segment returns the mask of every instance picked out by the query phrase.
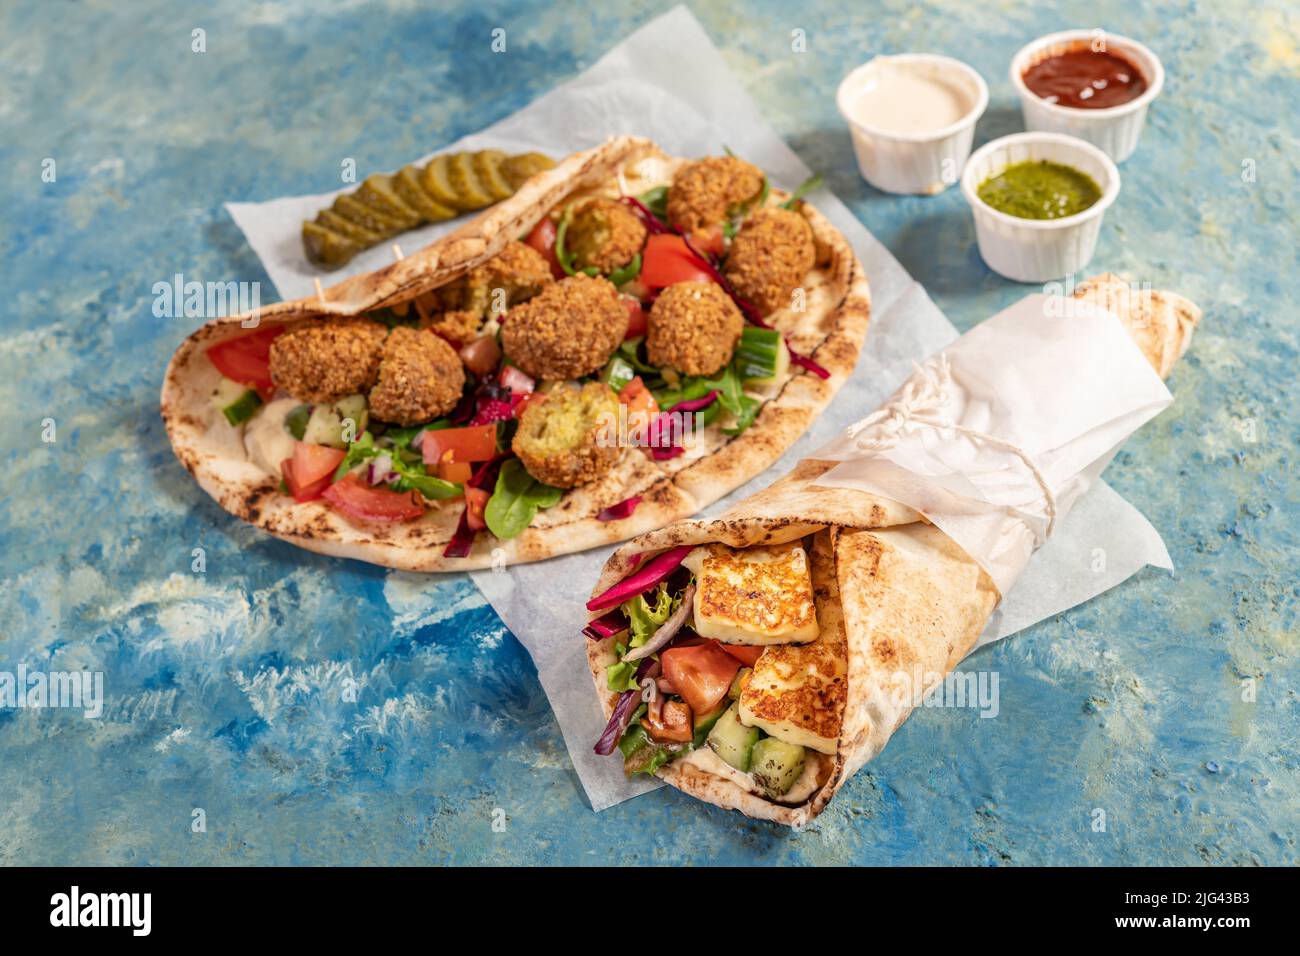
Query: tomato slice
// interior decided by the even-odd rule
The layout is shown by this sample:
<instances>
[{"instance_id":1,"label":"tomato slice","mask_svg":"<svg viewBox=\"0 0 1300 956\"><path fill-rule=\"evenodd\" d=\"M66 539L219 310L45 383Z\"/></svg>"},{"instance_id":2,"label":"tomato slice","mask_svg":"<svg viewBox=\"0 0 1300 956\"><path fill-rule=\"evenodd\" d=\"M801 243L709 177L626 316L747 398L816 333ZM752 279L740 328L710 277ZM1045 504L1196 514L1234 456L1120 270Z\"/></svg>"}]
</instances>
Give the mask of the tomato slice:
<instances>
[{"instance_id":1,"label":"tomato slice","mask_svg":"<svg viewBox=\"0 0 1300 956\"><path fill-rule=\"evenodd\" d=\"M746 666L753 667L765 648L759 646L736 645L719 643L719 648Z\"/></svg>"},{"instance_id":2,"label":"tomato slice","mask_svg":"<svg viewBox=\"0 0 1300 956\"><path fill-rule=\"evenodd\" d=\"M269 399L275 390L269 370L269 352L272 341L284 331L284 325L277 324L267 326L250 333L215 344L207 349L206 354L212 363L224 377L257 390L264 400Z\"/></svg>"},{"instance_id":3,"label":"tomato slice","mask_svg":"<svg viewBox=\"0 0 1300 956\"><path fill-rule=\"evenodd\" d=\"M345 451L327 446L296 441L293 459L293 472L299 483L304 486L310 485L331 476L345 457Z\"/></svg>"},{"instance_id":4,"label":"tomato slice","mask_svg":"<svg viewBox=\"0 0 1300 956\"><path fill-rule=\"evenodd\" d=\"M690 234L690 244L697 250L706 254L721 257L725 252L725 238L721 226L714 226L699 230Z\"/></svg>"},{"instance_id":5,"label":"tomato slice","mask_svg":"<svg viewBox=\"0 0 1300 956\"><path fill-rule=\"evenodd\" d=\"M532 378L515 366L508 365L501 369L499 376L499 381L502 386L508 389L514 394L530 394L535 390L536 384Z\"/></svg>"},{"instance_id":6,"label":"tomato slice","mask_svg":"<svg viewBox=\"0 0 1300 956\"><path fill-rule=\"evenodd\" d=\"M656 399L638 375L625 385L619 393L619 401L627 407L628 440L633 444L640 444L648 427L659 411Z\"/></svg>"},{"instance_id":7,"label":"tomato slice","mask_svg":"<svg viewBox=\"0 0 1300 956\"><path fill-rule=\"evenodd\" d=\"M640 721L642 725L652 739L663 742L686 742L692 740L694 735L692 713L690 707L682 701L670 700L664 702L660 720L655 722L647 716Z\"/></svg>"},{"instance_id":8,"label":"tomato slice","mask_svg":"<svg viewBox=\"0 0 1300 956\"><path fill-rule=\"evenodd\" d=\"M471 342L460 349L459 354L466 368L480 378L494 371L500 363L502 353L497 343L495 336L484 335Z\"/></svg>"},{"instance_id":9,"label":"tomato slice","mask_svg":"<svg viewBox=\"0 0 1300 956\"><path fill-rule=\"evenodd\" d=\"M492 492L486 489L475 488L466 486L464 490L466 505L466 517L468 527L474 531L487 529L484 513L487 503L491 496Z\"/></svg>"},{"instance_id":10,"label":"tomato slice","mask_svg":"<svg viewBox=\"0 0 1300 956\"><path fill-rule=\"evenodd\" d=\"M647 331L647 319L641 303L638 299L628 295L621 296L628 313L628 327L625 336L625 340L644 336Z\"/></svg>"},{"instance_id":11,"label":"tomato slice","mask_svg":"<svg viewBox=\"0 0 1300 956\"><path fill-rule=\"evenodd\" d=\"M525 241L527 245L531 246L543 255L547 260L554 278L559 279L563 278L566 274L560 264L555 251L557 228L556 223L548 217L543 217L529 234Z\"/></svg>"},{"instance_id":12,"label":"tomato slice","mask_svg":"<svg viewBox=\"0 0 1300 956\"><path fill-rule=\"evenodd\" d=\"M424 508L421 496L415 491L401 493L382 487L372 487L360 481L356 475L349 474L325 488L323 497L341 512L356 519L372 521L400 521L418 517L423 514Z\"/></svg>"},{"instance_id":13,"label":"tomato slice","mask_svg":"<svg viewBox=\"0 0 1300 956\"><path fill-rule=\"evenodd\" d=\"M668 233L662 233L649 236L645 247L642 270L639 278L647 288L656 289L687 281L714 281L706 264L691 251L681 236Z\"/></svg>"},{"instance_id":14,"label":"tomato slice","mask_svg":"<svg viewBox=\"0 0 1300 956\"><path fill-rule=\"evenodd\" d=\"M295 501L302 503L320 498L330 483L330 479L328 475L309 485L301 485L296 478L293 466L293 458L282 460L281 467L285 483Z\"/></svg>"},{"instance_id":15,"label":"tomato slice","mask_svg":"<svg viewBox=\"0 0 1300 956\"><path fill-rule=\"evenodd\" d=\"M451 452L450 461L463 463L488 461L497 455L497 424L493 423L459 428L426 431L420 445L425 467L436 466L446 459L447 452Z\"/></svg>"},{"instance_id":16,"label":"tomato slice","mask_svg":"<svg viewBox=\"0 0 1300 956\"><path fill-rule=\"evenodd\" d=\"M740 661L719 649L716 643L710 642L691 647L675 646L663 652L660 657L663 674L695 713L706 714L714 710L727 693L734 677L741 665Z\"/></svg>"}]
</instances>

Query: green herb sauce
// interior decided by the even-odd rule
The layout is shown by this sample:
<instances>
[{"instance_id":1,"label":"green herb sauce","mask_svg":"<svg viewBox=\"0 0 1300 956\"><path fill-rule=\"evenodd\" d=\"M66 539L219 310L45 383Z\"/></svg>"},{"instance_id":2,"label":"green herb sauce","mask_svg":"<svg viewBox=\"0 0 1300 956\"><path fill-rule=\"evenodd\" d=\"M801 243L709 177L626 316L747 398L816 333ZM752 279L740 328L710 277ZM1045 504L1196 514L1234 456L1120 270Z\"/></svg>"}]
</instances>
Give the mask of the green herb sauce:
<instances>
[{"instance_id":1,"label":"green herb sauce","mask_svg":"<svg viewBox=\"0 0 1300 956\"><path fill-rule=\"evenodd\" d=\"M1047 161L1026 161L1009 166L996 176L986 179L977 189L978 197L994 209L1019 218L1044 220L1068 217L1088 209L1101 198L1101 189L1091 177L1071 167Z\"/></svg>"}]
</instances>

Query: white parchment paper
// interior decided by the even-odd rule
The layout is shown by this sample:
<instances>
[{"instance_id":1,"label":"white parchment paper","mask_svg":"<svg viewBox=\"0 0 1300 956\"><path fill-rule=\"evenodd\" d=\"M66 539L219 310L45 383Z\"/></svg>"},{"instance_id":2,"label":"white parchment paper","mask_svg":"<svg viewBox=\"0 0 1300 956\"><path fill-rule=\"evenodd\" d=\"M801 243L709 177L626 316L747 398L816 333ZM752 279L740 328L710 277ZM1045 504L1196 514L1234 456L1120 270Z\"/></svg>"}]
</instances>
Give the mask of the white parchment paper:
<instances>
[{"instance_id":1,"label":"white parchment paper","mask_svg":"<svg viewBox=\"0 0 1300 956\"><path fill-rule=\"evenodd\" d=\"M699 24L684 7L677 7L630 35L585 72L490 128L452 144L451 149L499 148L517 151L536 149L558 156L624 133L651 137L670 153L687 157L721 153L724 145L765 170L777 186L791 190L811 172L768 125ZM661 785L656 781L626 781L619 759L597 757L591 750L604 725L587 667L582 629L587 619L584 604L611 549L605 548L530 565L473 573L473 579L505 623L532 655L576 770L594 809L600 810ZM865 268L871 288L872 316L865 348L854 374L825 412L775 466L703 513L709 516L768 484L883 402L913 370L911 365L954 341L957 332L913 279L842 203L823 190L807 197L849 239ZM1016 586L995 613L978 646L992 642L1074 606L1123 581L1146 564L1173 567L1161 538L1139 512L1102 482L1074 506L1056 534L1034 556ZM301 256L299 224L328 202L330 194L227 206L285 299L309 294L318 273ZM348 267L321 279L327 282L388 263L391 254L381 247L353 260ZM403 247L414 250L448 226L403 234Z\"/></svg>"}]
</instances>

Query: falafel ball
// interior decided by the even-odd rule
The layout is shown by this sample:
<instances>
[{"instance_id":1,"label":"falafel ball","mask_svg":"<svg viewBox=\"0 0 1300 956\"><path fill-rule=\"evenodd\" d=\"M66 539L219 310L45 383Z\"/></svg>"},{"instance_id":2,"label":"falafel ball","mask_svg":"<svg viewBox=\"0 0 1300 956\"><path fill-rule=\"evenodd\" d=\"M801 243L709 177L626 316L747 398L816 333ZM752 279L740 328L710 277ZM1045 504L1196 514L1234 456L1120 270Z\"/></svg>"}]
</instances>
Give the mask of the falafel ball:
<instances>
[{"instance_id":1,"label":"falafel ball","mask_svg":"<svg viewBox=\"0 0 1300 956\"><path fill-rule=\"evenodd\" d=\"M778 207L760 209L746 220L732 242L724 268L725 275L738 295L752 303L765 315L789 305L793 290L802 284L816 262L816 249L811 226L799 212Z\"/></svg>"},{"instance_id":2,"label":"falafel ball","mask_svg":"<svg viewBox=\"0 0 1300 956\"><path fill-rule=\"evenodd\" d=\"M529 403L522 414L512 444L512 449L532 477L545 484L561 488L571 488L594 480L609 472L617 463L625 450L618 442L615 430L619 412L619 400L611 388L603 382L589 382L580 387L575 384L563 385L549 392L543 401Z\"/></svg>"},{"instance_id":3,"label":"falafel ball","mask_svg":"<svg viewBox=\"0 0 1300 956\"><path fill-rule=\"evenodd\" d=\"M743 331L744 319L738 307L718 284L706 281L689 281L667 286L654 302L647 319L646 351L651 364L660 367L670 367L690 376L711 375L722 369L730 360Z\"/></svg>"},{"instance_id":4,"label":"falafel ball","mask_svg":"<svg viewBox=\"0 0 1300 956\"><path fill-rule=\"evenodd\" d=\"M407 326L399 326L392 331L384 345L377 382L369 394L370 413L379 420L404 426L415 425L448 413L458 404L465 384L465 374L460 358L450 344L431 332Z\"/></svg>"},{"instance_id":5,"label":"falafel ball","mask_svg":"<svg viewBox=\"0 0 1300 956\"><path fill-rule=\"evenodd\" d=\"M455 346L460 347L466 345L475 339L482 324L482 319L478 314L470 310L453 310L428 316L427 320L421 320L419 324L421 328L428 329Z\"/></svg>"},{"instance_id":6,"label":"falafel ball","mask_svg":"<svg viewBox=\"0 0 1300 956\"><path fill-rule=\"evenodd\" d=\"M667 209L670 222L682 230L691 231L719 224L728 218L728 210L757 196L762 189L764 176L758 167L732 156L706 158L684 165L674 176L667 198Z\"/></svg>"},{"instance_id":7,"label":"falafel ball","mask_svg":"<svg viewBox=\"0 0 1300 956\"><path fill-rule=\"evenodd\" d=\"M376 381L384 343L388 330L383 324L363 317L347 317L306 323L277 336L270 345L269 368L273 383L303 401L318 404L329 403L369 389Z\"/></svg>"},{"instance_id":8,"label":"falafel ball","mask_svg":"<svg viewBox=\"0 0 1300 956\"><path fill-rule=\"evenodd\" d=\"M628 313L614 286L604 278L577 274L550 285L532 299L511 309L502 324L501 341L506 357L534 379L553 381L575 379L600 369L624 338L628 324Z\"/></svg>"},{"instance_id":9,"label":"falafel ball","mask_svg":"<svg viewBox=\"0 0 1300 956\"><path fill-rule=\"evenodd\" d=\"M433 291L430 303L434 311L470 311L484 320L534 296L554 281L547 259L534 248L520 241L511 241L496 256L448 284ZM495 295L499 289L504 295Z\"/></svg>"},{"instance_id":10,"label":"falafel ball","mask_svg":"<svg viewBox=\"0 0 1300 956\"><path fill-rule=\"evenodd\" d=\"M646 240L647 230L644 224L630 208L621 202L606 198L597 198L586 203L575 212L566 231L565 250L573 253L575 267L580 270L593 267L602 273L609 274L627 266L641 250Z\"/></svg>"}]
</instances>

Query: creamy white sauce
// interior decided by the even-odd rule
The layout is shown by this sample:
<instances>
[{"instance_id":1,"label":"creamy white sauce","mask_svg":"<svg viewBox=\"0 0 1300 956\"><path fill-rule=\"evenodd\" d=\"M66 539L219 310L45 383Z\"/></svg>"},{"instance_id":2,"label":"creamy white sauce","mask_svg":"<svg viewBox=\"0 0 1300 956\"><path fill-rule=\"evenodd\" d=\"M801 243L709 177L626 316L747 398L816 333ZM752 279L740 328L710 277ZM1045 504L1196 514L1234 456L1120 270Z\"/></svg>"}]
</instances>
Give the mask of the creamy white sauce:
<instances>
[{"instance_id":1,"label":"creamy white sauce","mask_svg":"<svg viewBox=\"0 0 1300 956\"><path fill-rule=\"evenodd\" d=\"M850 92L847 98L847 108L850 118L861 125L884 132L909 133L931 132L951 125L962 119L972 108L971 100L962 88L930 65L882 60L872 69L865 72L856 90Z\"/></svg>"},{"instance_id":2,"label":"creamy white sauce","mask_svg":"<svg viewBox=\"0 0 1300 956\"><path fill-rule=\"evenodd\" d=\"M294 440L284 427L284 421L290 411L301 403L292 398L282 398L271 402L259 410L244 426L243 442L248 459L263 470L273 475L280 475L280 463L287 458L292 458L294 451Z\"/></svg>"},{"instance_id":3,"label":"creamy white sauce","mask_svg":"<svg viewBox=\"0 0 1300 956\"><path fill-rule=\"evenodd\" d=\"M750 793L765 796L762 789L754 780L751 774L741 772L725 762L709 746L704 746L679 759L704 771L726 779ZM799 778L787 793L774 801L783 804L798 805L809 799L818 789L817 779L821 760L826 759L812 750L806 754L803 770Z\"/></svg>"}]
</instances>

